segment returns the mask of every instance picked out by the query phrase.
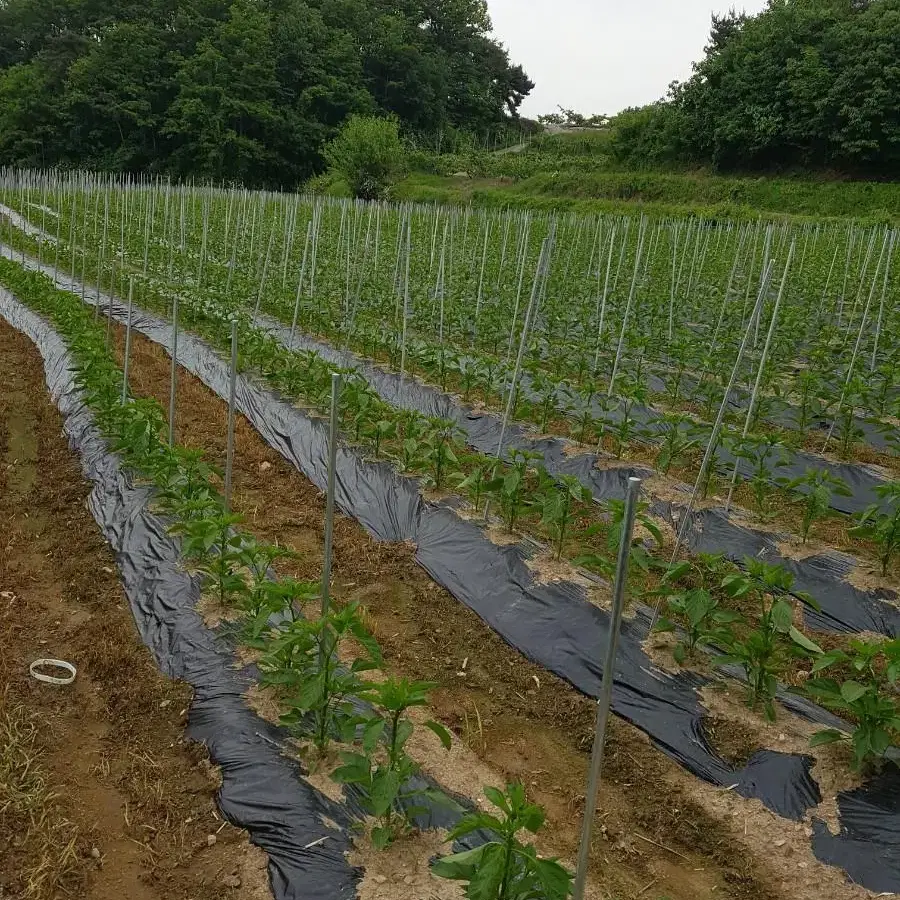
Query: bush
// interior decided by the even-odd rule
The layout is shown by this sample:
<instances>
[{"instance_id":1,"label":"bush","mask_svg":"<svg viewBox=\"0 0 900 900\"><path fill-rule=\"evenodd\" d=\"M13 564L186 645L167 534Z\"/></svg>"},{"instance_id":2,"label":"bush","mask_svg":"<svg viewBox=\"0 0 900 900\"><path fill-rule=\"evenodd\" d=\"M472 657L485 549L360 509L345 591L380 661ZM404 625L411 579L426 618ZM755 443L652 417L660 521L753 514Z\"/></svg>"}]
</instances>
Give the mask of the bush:
<instances>
[{"instance_id":1,"label":"bush","mask_svg":"<svg viewBox=\"0 0 900 900\"><path fill-rule=\"evenodd\" d=\"M313 177L304 183L301 188L301 193L319 196L327 196L345 199L352 199L352 193L343 174L333 170Z\"/></svg>"},{"instance_id":2,"label":"bush","mask_svg":"<svg viewBox=\"0 0 900 900\"><path fill-rule=\"evenodd\" d=\"M396 120L372 117L351 116L344 125L339 135L325 147L324 154L333 172L343 177L355 197L366 200L383 199L391 185L401 177L404 167L404 152Z\"/></svg>"}]
</instances>

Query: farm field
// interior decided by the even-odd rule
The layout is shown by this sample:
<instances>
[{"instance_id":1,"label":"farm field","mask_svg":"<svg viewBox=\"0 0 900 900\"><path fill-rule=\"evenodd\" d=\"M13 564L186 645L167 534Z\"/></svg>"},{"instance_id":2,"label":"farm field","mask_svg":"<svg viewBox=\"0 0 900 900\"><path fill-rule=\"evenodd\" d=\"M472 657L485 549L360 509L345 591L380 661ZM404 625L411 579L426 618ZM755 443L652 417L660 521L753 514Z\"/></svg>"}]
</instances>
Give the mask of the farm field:
<instances>
[{"instance_id":1,"label":"farm field","mask_svg":"<svg viewBox=\"0 0 900 900\"><path fill-rule=\"evenodd\" d=\"M491 788L519 782L547 817L517 878L536 878L536 897L563 898L575 863L591 743L629 475L643 479L612 698L613 712L586 897L856 898L900 890L897 823L900 530L897 232L885 226L612 215L587 217L404 204L396 205L8 171L0 187L0 269L5 363L23 405L60 407L72 452L94 485L90 508L113 552L139 632L163 673L194 688L186 731L222 770L217 802L231 842L263 848L274 897L463 897L462 886L429 870L432 857L480 846L459 824ZM334 370L341 373L331 609L322 613L329 408ZM220 845L203 838L192 862L171 861L240 896L254 873L210 872ZM166 830L155 826L138 865L165 855ZM225 479L229 396L237 412L231 479ZM33 338L43 355L49 392L34 389L38 355L13 328ZM18 468L13 411L4 413L7 458ZM82 841L71 863L97 889ZM177 784L181 757L168 754L159 766Z\"/></svg>"}]
</instances>

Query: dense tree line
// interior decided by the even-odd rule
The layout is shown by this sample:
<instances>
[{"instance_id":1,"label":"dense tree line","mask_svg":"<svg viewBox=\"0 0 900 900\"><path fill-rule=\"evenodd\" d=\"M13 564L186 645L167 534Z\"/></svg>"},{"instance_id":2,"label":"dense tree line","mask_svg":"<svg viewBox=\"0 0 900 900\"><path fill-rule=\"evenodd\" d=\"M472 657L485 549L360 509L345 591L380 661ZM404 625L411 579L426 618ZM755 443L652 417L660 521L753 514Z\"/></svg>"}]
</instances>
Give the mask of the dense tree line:
<instances>
[{"instance_id":1,"label":"dense tree line","mask_svg":"<svg viewBox=\"0 0 900 900\"><path fill-rule=\"evenodd\" d=\"M722 170L770 170L774 168L826 169L879 177L900 176L900 0L769 0L768 8L754 18L734 12L714 19L710 40L689 81L672 85L667 100L620 114L616 121L615 151L620 160L633 165L669 163L710 164Z\"/></svg>"},{"instance_id":2,"label":"dense tree line","mask_svg":"<svg viewBox=\"0 0 900 900\"><path fill-rule=\"evenodd\" d=\"M240 181L252 185L294 185L322 168L322 148L349 114L394 114L409 132L428 133L448 128L483 130L514 114L533 85L520 66L512 64L504 48L491 39L486 0L5 0L0 3L0 162L28 166L76 166L118 171L169 172L176 175Z\"/></svg>"}]
</instances>

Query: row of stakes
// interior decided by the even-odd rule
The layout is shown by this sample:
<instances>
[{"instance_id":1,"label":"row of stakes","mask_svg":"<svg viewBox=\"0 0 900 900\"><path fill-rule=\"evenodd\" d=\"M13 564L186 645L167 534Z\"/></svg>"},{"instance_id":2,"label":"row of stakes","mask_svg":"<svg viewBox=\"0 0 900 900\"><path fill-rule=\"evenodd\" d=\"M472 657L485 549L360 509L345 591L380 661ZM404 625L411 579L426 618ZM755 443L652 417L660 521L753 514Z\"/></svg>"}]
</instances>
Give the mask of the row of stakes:
<instances>
[{"instance_id":1,"label":"row of stakes","mask_svg":"<svg viewBox=\"0 0 900 900\"><path fill-rule=\"evenodd\" d=\"M615 574L610 628L603 669L610 677L603 677L596 712L594 738L585 798L585 807L573 891L574 900L583 900L590 856L591 841L604 757L605 737L611 710L614 668L625 602L626 584L634 522L642 481L639 477L630 477L627 485L624 523ZM325 542L322 578L322 616L328 615L330 606L330 586L332 566L336 458L339 435L339 409L342 380L341 374L333 373L329 425L325 526ZM231 510L234 449L238 346L237 321L232 321L228 403L226 456L224 489L226 511ZM173 301L168 440L171 447L174 443L175 403L177 380L178 303L177 296ZM133 314L133 277L129 282L123 373L122 402L127 400L130 349ZM112 301L108 300L108 315L112 319ZM99 311L99 295L95 307Z\"/></svg>"}]
</instances>

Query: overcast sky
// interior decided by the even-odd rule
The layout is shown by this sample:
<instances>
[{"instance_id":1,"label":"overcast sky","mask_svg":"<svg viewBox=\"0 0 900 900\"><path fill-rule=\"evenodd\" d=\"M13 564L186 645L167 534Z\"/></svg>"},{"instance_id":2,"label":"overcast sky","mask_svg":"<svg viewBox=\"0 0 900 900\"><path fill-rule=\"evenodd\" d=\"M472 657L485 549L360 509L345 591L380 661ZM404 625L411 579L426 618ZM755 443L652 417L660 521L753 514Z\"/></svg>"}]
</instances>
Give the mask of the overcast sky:
<instances>
[{"instance_id":1,"label":"overcast sky","mask_svg":"<svg viewBox=\"0 0 900 900\"><path fill-rule=\"evenodd\" d=\"M683 80L691 75L691 62L700 58L709 33L712 12L724 13L732 6L754 13L766 7L765 0L736 0L732 3L715 0L487 0L496 36L509 50L513 62L522 64L537 86L521 109L529 117L555 111L558 104L585 114L617 112L626 107L647 104L664 95L671 80Z\"/></svg>"}]
</instances>

